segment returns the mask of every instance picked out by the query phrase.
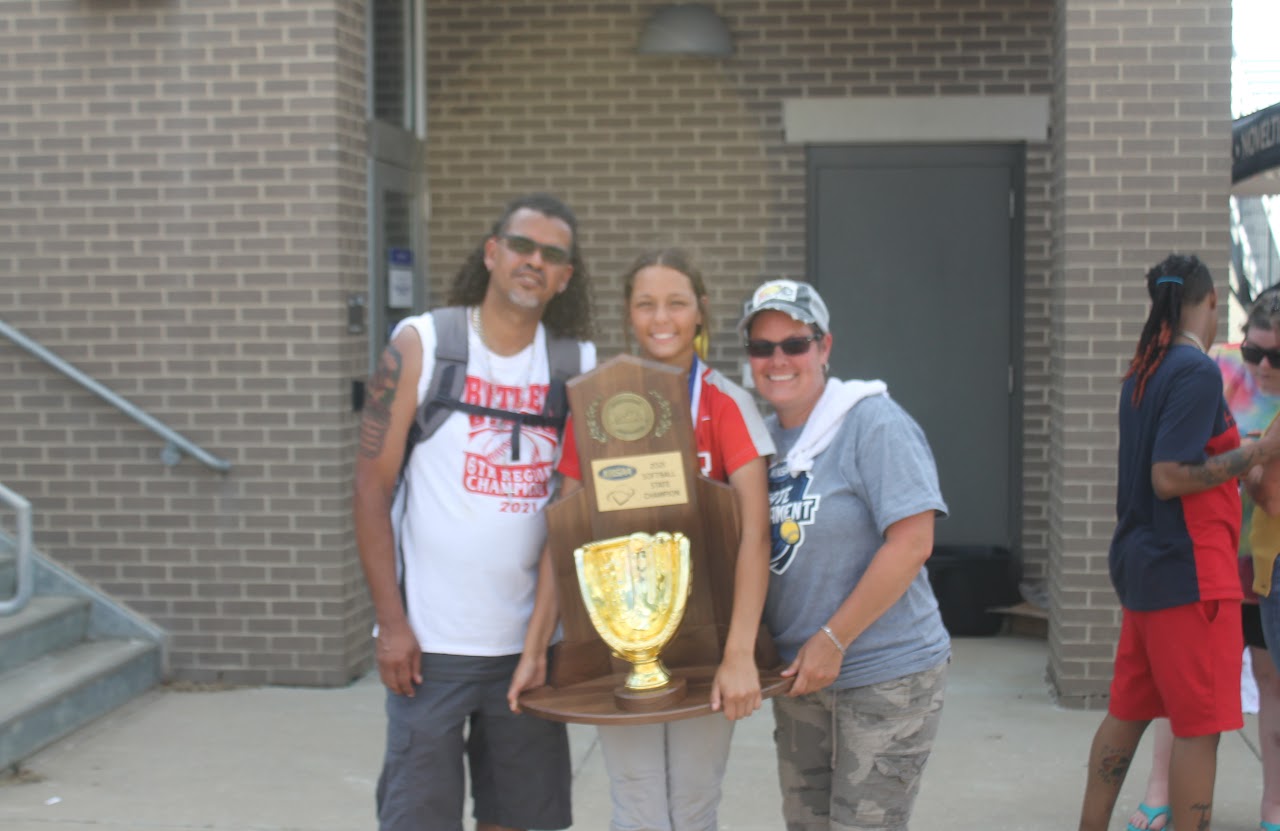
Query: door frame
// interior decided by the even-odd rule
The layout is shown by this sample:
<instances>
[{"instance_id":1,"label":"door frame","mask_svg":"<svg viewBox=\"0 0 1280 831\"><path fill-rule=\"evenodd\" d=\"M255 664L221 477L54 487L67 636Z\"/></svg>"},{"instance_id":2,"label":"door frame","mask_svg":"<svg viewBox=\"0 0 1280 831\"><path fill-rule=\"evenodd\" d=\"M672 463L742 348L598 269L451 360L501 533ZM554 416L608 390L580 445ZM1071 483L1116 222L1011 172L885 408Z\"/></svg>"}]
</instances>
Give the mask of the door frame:
<instances>
[{"instance_id":1,"label":"door frame","mask_svg":"<svg viewBox=\"0 0 1280 831\"><path fill-rule=\"evenodd\" d=\"M384 0L399 7L399 14L404 23L399 39L402 61L402 73L396 80L402 88L403 110L400 121L380 120L375 111L375 85L379 83L372 40L365 56L367 86L365 99L366 133L366 197L368 282L366 300L368 355L368 373L372 375L385 345L387 277L387 247L384 228L383 195L388 192L406 194L410 200L410 243L413 254L413 313L425 312L430 302L427 273L429 239L426 228L429 194L426 176L426 0ZM375 4L371 2L365 5L366 31L372 33L377 27Z\"/></svg>"},{"instance_id":2,"label":"door frame","mask_svg":"<svg viewBox=\"0 0 1280 831\"><path fill-rule=\"evenodd\" d=\"M388 247L386 238L383 206L385 193L399 193L409 197L410 246L414 256L412 267L414 286L412 312L419 313L426 310L429 298L426 277L427 252L424 213L422 205L424 191L418 184L422 175L413 168L369 158L368 163L368 251L369 273L368 293L369 335L369 370L371 375L376 366L378 358L386 345L387 299Z\"/></svg>"}]
</instances>

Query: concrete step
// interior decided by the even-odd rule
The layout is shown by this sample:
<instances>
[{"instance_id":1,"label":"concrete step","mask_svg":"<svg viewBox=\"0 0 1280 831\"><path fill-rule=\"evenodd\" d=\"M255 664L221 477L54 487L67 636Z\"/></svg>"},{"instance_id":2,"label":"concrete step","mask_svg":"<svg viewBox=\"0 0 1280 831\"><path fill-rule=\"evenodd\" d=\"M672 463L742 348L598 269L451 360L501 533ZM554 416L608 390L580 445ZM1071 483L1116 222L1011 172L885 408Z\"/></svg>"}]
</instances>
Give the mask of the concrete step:
<instances>
[{"instance_id":1,"label":"concrete step","mask_svg":"<svg viewBox=\"0 0 1280 831\"><path fill-rule=\"evenodd\" d=\"M10 616L0 617L0 675L40 656L64 649L83 640L87 632L90 608L88 598L49 595L33 597L24 609Z\"/></svg>"},{"instance_id":2,"label":"concrete step","mask_svg":"<svg viewBox=\"0 0 1280 831\"><path fill-rule=\"evenodd\" d=\"M161 676L161 654L158 644L137 640L105 640L84 642L33 660L0 676L0 769L7 768L155 685Z\"/></svg>"},{"instance_id":3,"label":"concrete step","mask_svg":"<svg viewBox=\"0 0 1280 831\"><path fill-rule=\"evenodd\" d=\"M1034 638L1047 639L1048 635L1049 613L1047 609L1036 606L1029 602L1025 601L1014 605L989 609L989 612L1005 616L1004 630L1006 634L1017 635Z\"/></svg>"}]
</instances>

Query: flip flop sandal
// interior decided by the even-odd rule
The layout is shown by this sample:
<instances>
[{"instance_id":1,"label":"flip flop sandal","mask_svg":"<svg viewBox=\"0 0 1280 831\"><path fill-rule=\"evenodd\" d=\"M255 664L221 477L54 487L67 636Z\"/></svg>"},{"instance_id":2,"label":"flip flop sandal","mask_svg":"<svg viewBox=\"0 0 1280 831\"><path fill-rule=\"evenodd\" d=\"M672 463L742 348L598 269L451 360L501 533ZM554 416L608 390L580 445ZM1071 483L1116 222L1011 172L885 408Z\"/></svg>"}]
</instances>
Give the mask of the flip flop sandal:
<instances>
[{"instance_id":1,"label":"flip flop sandal","mask_svg":"<svg viewBox=\"0 0 1280 831\"><path fill-rule=\"evenodd\" d=\"M1152 823L1157 819L1161 817L1168 817L1170 814L1170 806L1167 805L1155 807L1154 808L1140 802L1137 809L1147 818L1147 829L1151 829ZM1127 831L1143 831L1131 823L1127 823ZM1263 831L1280 831L1280 827L1272 828L1264 828ZM1169 827L1169 819L1166 819L1165 825L1159 830L1162 831Z\"/></svg>"}]
</instances>

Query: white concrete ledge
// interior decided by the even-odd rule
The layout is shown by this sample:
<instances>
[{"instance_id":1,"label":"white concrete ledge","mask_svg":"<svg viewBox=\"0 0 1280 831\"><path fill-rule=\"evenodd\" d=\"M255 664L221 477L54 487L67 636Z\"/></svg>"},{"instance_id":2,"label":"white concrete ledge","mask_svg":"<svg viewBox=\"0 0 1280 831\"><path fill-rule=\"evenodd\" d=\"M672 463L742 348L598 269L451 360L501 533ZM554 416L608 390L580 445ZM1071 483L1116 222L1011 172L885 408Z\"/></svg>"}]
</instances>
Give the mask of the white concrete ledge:
<instances>
[{"instance_id":1,"label":"white concrete ledge","mask_svg":"<svg viewBox=\"0 0 1280 831\"><path fill-rule=\"evenodd\" d=\"M783 101L784 136L787 143L816 143L825 144L903 142L1001 142L1020 141L1041 142L1049 139L1050 101L1049 96L952 96L908 98L874 97L842 98L796 98Z\"/></svg>"},{"instance_id":2,"label":"white concrete ledge","mask_svg":"<svg viewBox=\"0 0 1280 831\"><path fill-rule=\"evenodd\" d=\"M1232 196L1255 196L1280 195L1280 168L1274 168L1254 175L1233 184L1231 191Z\"/></svg>"}]
</instances>

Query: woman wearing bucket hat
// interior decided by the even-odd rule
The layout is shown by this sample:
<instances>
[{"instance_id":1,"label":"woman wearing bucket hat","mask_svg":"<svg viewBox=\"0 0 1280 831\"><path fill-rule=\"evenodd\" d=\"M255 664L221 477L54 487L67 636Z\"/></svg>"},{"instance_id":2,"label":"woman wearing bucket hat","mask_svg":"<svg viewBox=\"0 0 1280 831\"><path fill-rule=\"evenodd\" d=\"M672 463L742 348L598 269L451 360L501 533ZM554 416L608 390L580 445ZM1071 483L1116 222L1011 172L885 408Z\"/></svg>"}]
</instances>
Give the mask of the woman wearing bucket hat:
<instances>
[{"instance_id":1,"label":"woman wearing bucket hat","mask_svg":"<svg viewBox=\"0 0 1280 831\"><path fill-rule=\"evenodd\" d=\"M932 550L935 517L946 515L932 455L921 428L889 395L880 381L842 381L828 377L832 339L829 310L812 285L777 279L759 287L748 302L740 325L756 388L776 412L766 421L778 450L769 471L772 537L770 583L764 617L794 682L788 696L774 698L775 740L787 827L869 827L905 830L940 720L950 644L923 567Z\"/></svg>"}]
</instances>

